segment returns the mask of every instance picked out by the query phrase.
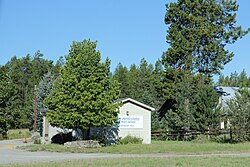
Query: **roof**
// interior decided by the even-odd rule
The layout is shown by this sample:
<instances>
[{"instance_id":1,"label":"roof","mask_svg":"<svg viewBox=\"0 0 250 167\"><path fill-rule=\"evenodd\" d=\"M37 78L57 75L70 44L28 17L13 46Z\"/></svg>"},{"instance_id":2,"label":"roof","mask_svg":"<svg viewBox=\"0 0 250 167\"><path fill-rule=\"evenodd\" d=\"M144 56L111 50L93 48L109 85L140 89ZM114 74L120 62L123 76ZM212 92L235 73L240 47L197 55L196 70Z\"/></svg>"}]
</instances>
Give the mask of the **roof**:
<instances>
[{"instance_id":1,"label":"roof","mask_svg":"<svg viewBox=\"0 0 250 167\"><path fill-rule=\"evenodd\" d=\"M228 107L227 102L228 101L235 98L236 94L239 90L241 88L237 87L228 87L222 86L218 86L214 88L216 92L220 94L221 102L223 108L227 108ZM250 91L250 88L248 88L249 89Z\"/></svg>"},{"instance_id":2,"label":"roof","mask_svg":"<svg viewBox=\"0 0 250 167\"><path fill-rule=\"evenodd\" d=\"M145 104L130 98L124 98L120 99L117 99L120 101L124 104L129 102L139 106L150 111L155 111L155 108L149 106Z\"/></svg>"},{"instance_id":3,"label":"roof","mask_svg":"<svg viewBox=\"0 0 250 167\"><path fill-rule=\"evenodd\" d=\"M158 111L159 113L160 118L163 118L168 110L172 109L174 112L176 109L176 108L174 104L176 104L176 101L173 99L167 99Z\"/></svg>"}]
</instances>

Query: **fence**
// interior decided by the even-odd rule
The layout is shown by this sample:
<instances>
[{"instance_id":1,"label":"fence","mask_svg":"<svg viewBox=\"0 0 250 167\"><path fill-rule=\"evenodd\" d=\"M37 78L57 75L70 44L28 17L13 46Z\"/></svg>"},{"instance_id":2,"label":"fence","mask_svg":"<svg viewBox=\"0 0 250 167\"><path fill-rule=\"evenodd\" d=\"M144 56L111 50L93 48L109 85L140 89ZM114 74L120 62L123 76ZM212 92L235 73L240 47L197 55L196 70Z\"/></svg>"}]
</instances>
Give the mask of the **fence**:
<instances>
[{"instance_id":1,"label":"fence","mask_svg":"<svg viewBox=\"0 0 250 167\"><path fill-rule=\"evenodd\" d=\"M151 134L152 139L157 140L190 140L194 139L199 135L207 135L208 139L211 137L217 136L221 136L229 138L229 140L232 140L232 131L229 129L212 129L202 132L194 130L189 130L183 131L185 130L175 131L168 131L164 130L152 131Z\"/></svg>"}]
</instances>

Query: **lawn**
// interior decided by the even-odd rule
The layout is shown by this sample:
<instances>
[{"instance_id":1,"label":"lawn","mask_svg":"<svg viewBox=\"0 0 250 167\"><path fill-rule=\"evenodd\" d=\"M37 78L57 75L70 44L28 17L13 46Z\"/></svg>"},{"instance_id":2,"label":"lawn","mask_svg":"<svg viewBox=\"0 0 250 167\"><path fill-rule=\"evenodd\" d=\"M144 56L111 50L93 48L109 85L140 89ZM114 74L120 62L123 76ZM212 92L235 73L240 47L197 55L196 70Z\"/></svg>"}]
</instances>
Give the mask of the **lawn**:
<instances>
[{"instance_id":1,"label":"lawn","mask_svg":"<svg viewBox=\"0 0 250 167\"><path fill-rule=\"evenodd\" d=\"M234 166L241 167L248 167L250 163L250 157L225 157L217 156L219 157L212 156L210 157L183 157L161 158L126 158L104 159L100 159L78 160L71 161L55 162L32 163L28 164L19 164L3 165L3 167L51 167L88 167L96 167L100 166L105 167L132 167L130 166L137 167L144 167L146 166L151 167L149 166L156 167L184 167L188 166L197 167L203 166L210 167L220 166L221 167L236 167Z\"/></svg>"},{"instance_id":2,"label":"lawn","mask_svg":"<svg viewBox=\"0 0 250 167\"><path fill-rule=\"evenodd\" d=\"M51 144L43 145L32 145L20 148L32 151L46 151L63 152L86 153L97 153L138 154L151 154L150 158L146 157L122 158L88 159L81 160L61 161L63 162L55 161L45 162L24 164L20 164L2 165L5 167L13 166L20 167L45 167L49 166L58 167L71 167L90 166L97 167L95 166L111 167L109 166L128 167L133 166L138 167L151 166L156 167L167 166L175 167L179 166L183 167L187 166L198 167L202 166L211 167L217 166L234 167L234 166L241 167L245 167L249 166L250 162L250 156L224 156L208 155L210 154L227 153L237 153L250 152L250 142L241 143L235 144L224 144L213 142L205 142L201 143L197 142L167 141L153 141L151 145L138 144L118 145L106 147L98 148L66 148L62 145ZM159 153L170 155L165 157L164 156L158 157ZM205 155L201 154L209 154Z\"/></svg>"},{"instance_id":3,"label":"lawn","mask_svg":"<svg viewBox=\"0 0 250 167\"><path fill-rule=\"evenodd\" d=\"M84 153L112 153L125 154L123 153L132 154L141 154L160 153L183 154L200 154L229 153L233 153L250 152L250 142L241 143L235 144L224 144L213 142L207 142L203 143L178 141L153 141L152 144L147 145L143 144L116 145L107 147L95 148L67 148L62 145L53 144L41 145L32 145L24 147L21 147L21 149L25 149L31 151L44 151L61 152Z\"/></svg>"},{"instance_id":4,"label":"lawn","mask_svg":"<svg viewBox=\"0 0 250 167\"><path fill-rule=\"evenodd\" d=\"M31 137L31 131L30 133L29 129L10 129L9 131L8 129L7 139L11 139L9 140L14 139L27 138ZM2 136L0 136L0 138L1 140Z\"/></svg>"}]
</instances>

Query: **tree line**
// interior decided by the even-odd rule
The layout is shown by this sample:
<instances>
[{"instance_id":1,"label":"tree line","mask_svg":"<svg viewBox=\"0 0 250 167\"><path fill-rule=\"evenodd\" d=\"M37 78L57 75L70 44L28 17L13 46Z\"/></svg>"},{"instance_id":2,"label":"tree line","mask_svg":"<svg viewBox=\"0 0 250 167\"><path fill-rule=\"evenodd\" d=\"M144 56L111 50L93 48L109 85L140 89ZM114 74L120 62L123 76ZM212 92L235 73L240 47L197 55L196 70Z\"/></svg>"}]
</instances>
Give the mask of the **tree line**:
<instances>
[{"instance_id":1,"label":"tree line","mask_svg":"<svg viewBox=\"0 0 250 167\"><path fill-rule=\"evenodd\" d=\"M192 1L186 0L180 0L166 4L166 14L164 20L167 27L166 41L170 46L153 65L142 59L139 65L132 64L129 68L124 66L120 62L112 75L110 68L110 59L101 62L101 53L96 49L97 43L87 40L72 43L68 55L61 59L55 64L49 60L44 59L39 51L32 57L28 55L22 58L13 57L6 65L0 67L0 75L1 79L0 86L0 127L2 135L6 135L7 128L15 128L32 127L32 101L34 85L38 85L37 93L38 101L38 110L48 109L48 119L52 125L63 128L80 128L87 131L94 126L101 127L112 126L117 118L117 109L120 103L114 103L117 98L130 97L153 107L160 111L152 113L152 130L162 129L179 134L194 130L205 132L208 128L218 127L221 111L218 106L218 100L219 96L213 89L212 77L220 73L226 64L232 60L234 53L227 50L226 46L234 43L248 33L250 29L244 30L236 24L236 13L238 6L235 1L219 1L211 0L207 1L199 0ZM244 81L240 82L238 78L236 83L246 84L245 77L241 77ZM224 83L226 79L221 77L220 84ZM42 116L37 116L40 121Z\"/></svg>"},{"instance_id":2,"label":"tree line","mask_svg":"<svg viewBox=\"0 0 250 167\"><path fill-rule=\"evenodd\" d=\"M21 58L14 56L4 65L0 67L0 92L0 125L1 123L0 131L4 137L5 136L8 128L12 128L16 129L21 128L27 128L31 129L33 122L33 110L34 90L34 86L39 84L41 78L50 71L55 76L59 76L60 70L63 64L62 58L54 64L51 60L47 60L43 58L43 54L38 51L32 56L29 54Z\"/></svg>"},{"instance_id":3,"label":"tree line","mask_svg":"<svg viewBox=\"0 0 250 167\"><path fill-rule=\"evenodd\" d=\"M220 75L218 83L218 85L222 86L237 87L250 87L250 76L249 78L244 68L243 70L239 75L236 71L229 74L231 75L228 76Z\"/></svg>"}]
</instances>

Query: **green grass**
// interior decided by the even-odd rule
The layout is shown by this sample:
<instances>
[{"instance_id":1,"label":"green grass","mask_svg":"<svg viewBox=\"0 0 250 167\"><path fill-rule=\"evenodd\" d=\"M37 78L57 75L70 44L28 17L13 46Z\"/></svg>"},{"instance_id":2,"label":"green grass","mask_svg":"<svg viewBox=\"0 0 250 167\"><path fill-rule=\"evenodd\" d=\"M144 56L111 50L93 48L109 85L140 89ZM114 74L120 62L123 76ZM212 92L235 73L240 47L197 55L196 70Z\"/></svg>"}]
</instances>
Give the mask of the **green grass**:
<instances>
[{"instance_id":1,"label":"green grass","mask_svg":"<svg viewBox=\"0 0 250 167\"><path fill-rule=\"evenodd\" d=\"M250 142L241 143L235 144L224 144L212 142L201 143L193 142L170 141L153 141L152 144L147 145L143 144L116 145L107 147L95 148L67 148L62 145L51 144L43 145L32 145L24 147L21 147L21 149L25 149L31 151L40 151L61 152L84 153L118 153L139 154L160 153L183 154L200 154L223 153L231 153L250 152Z\"/></svg>"},{"instance_id":2,"label":"green grass","mask_svg":"<svg viewBox=\"0 0 250 167\"><path fill-rule=\"evenodd\" d=\"M7 140L8 139L14 139L27 138L31 137L31 133L30 133L29 129L12 129L8 130Z\"/></svg>"},{"instance_id":3,"label":"green grass","mask_svg":"<svg viewBox=\"0 0 250 167\"><path fill-rule=\"evenodd\" d=\"M97 159L81 160L77 160L58 162L47 162L37 163L23 164L19 164L3 165L3 167L59 167L96 167L100 166L105 167L132 167L130 166L137 167L146 167L144 166L151 167L149 166L156 167L188 167L186 166L195 167L205 166L208 167L213 167L217 166L224 167L248 167L250 163L250 157L216 157L212 156L210 157L186 157L164 158L125 158L103 159Z\"/></svg>"}]
</instances>

